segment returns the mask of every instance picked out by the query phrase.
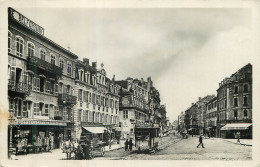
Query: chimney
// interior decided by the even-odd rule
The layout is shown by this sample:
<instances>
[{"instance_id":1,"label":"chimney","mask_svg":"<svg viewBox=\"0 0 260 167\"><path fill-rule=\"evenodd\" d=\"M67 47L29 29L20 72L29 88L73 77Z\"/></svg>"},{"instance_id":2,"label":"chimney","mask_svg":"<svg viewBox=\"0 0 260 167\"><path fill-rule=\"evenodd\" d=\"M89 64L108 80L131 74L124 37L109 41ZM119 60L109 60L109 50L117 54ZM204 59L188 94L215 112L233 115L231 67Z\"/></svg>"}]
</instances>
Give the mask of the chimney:
<instances>
[{"instance_id":1,"label":"chimney","mask_svg":"<svg viewBox=\"0 0 260 167\"><path fill-rule=\"evenodd\" d=\"M92 67L95 68L96 68L97 62L92 62Z\"/></svg>"},{"instance_id":2,"label":"chimney","mask_svg":"<svg viewBox=\"0 0 260 167\"><path fill-rule=\"evenodd\" d=\"M83 62L87 67L89 64L89 59L87 58L83 58Z\"/></svg>"},{"instance_id":3,"label":"chimney","mask_svg":"<svg viewBox=\"0 0 260 167\"><path fill-rule=\"evenodd\" d=\"M201 101L201 97L199 97L199 101Z\"/></svg>"}]
</instances>

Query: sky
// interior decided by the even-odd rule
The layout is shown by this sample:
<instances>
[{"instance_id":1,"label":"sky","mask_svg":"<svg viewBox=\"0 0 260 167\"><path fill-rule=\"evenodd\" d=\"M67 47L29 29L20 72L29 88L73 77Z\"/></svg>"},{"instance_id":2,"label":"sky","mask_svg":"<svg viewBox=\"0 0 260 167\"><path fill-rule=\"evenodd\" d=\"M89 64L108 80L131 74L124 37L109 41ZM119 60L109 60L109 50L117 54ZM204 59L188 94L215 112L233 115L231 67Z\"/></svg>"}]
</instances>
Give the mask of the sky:
<instances>
[{"instance_id":1,"label":"sky","mask_svg":"<svg viewBox=\"0 0 260 167\"><path fill-rule=\"evenodd\" d=\"M150 75L155 86L160 91L161 104L166 104L167 115L171 122L177 119L179 114L185 110L198 100L198 98L217 93L218 84L226 77L228 77L245 65L252 62L254 58L254 54L251 9L215 8L208 9L204 8L169 8L165 9L159 8L140 8L136 9L132 8L118 9L113 8L101 9L71 9L53 8L49 9L45 8L15 8L21 13L45 29L45 36L62 46L66 48L69 46L71 51L77 55L81 61L85 57L90 59L90 62L97 61L99 66L103 61L108 77L112 78L114 73L117 80L122 80L129 77L147 80Z\"/></svg>"}]
</instances>

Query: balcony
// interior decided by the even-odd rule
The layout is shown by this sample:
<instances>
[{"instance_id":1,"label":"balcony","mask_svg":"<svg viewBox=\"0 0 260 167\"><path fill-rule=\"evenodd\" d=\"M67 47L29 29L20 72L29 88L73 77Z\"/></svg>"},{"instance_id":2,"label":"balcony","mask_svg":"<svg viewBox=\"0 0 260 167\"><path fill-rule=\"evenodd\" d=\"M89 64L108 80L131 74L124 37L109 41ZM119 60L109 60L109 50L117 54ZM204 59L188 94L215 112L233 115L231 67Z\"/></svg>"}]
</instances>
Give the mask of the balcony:
<instances>
[{"instance_id":1,"label":"balcony","mask_svg":"<svg viewBox=\"0 0 260 167\"><path fill-rule=\"evenodd\" d=\"M60 104L63 105L67 104L74 105L75 105L77 100L77 97L72 95L66 94L59 94L58 97L58 102L60 106Z\"/></svg>"},{"instance_id":2,"label":"balcony","mask_svg":"<svg viewBox=\"0 0 260 167\"><path fill-rule=\"evenodd\" d=\"M25 94L25 95L29 95L31 90L31 85L25 83L19 82L17 83L13 80L9 79L8 86L8 90L11 91L18 93Z\"/></svg>"},{"instance_id":3,"label":"balcony","mask_svg":"<svg viewBox=\"0 0 260 167\"><path fill-rule=\"evenodd\" d=\"M27 66L28 70L36 71L35 70L35 68L39 68L43 70L47 71L51 73L53 73L59 76L63 75L62 74L62 69L59 67L46 61L34 56L32 57L28 57L28 62Z\"/></svg>"}]
</instances>

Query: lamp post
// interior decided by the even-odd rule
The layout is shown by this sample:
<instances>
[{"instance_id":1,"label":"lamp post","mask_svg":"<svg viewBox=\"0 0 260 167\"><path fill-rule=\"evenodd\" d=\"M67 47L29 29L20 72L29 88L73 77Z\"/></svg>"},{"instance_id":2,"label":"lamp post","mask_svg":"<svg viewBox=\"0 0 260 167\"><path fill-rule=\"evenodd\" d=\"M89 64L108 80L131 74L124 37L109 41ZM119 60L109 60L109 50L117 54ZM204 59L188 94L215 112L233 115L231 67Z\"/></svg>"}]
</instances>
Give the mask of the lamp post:
<instances>
[{"instance_id":1,"label":"lamp post","mask_svg":"<svg viewBox=\"0 0 260 167\"><path fill-rule=\"evenodd\" d=\"M8 118L10 130L10 137L9 144L9 148L13 146L12 143L12 131L14 123L14 119L15 120L13 116L11 114L9 118Z\"/></svg>"}]
</instances>

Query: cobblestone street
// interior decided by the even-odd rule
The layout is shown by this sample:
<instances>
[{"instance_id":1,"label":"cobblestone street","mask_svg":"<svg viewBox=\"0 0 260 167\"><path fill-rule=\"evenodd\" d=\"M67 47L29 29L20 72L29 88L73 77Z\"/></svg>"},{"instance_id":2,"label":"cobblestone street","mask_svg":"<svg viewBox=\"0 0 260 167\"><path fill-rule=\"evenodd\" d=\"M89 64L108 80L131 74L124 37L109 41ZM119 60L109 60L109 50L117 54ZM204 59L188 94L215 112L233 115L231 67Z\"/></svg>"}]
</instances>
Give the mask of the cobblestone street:
<instances>
[{"instance_id":1,"label":"cobblestone street","mask_svg":"<svg viewBox=\"0 0 260 167\"><path fill-rule=\"evenodd\" d=\"M132 152L126 151L122 148L106 152L104 157L97 155L93 160L252 160L252 147L247 145L236 144L234 140L230 140L217 138L204 139L203 141L205 148L196 148L198 141L198 137L190 137L187 139L181 139L178 137L170 135L170 136L160 138L160 142L159 149L156 153L151 154L143 153L138 153L135 147ZM61 149L57 149L50 152L35 154L19 155L15 157L15 159L22 160L32 160L30 159L38 160L42 159L55 160L65 160L67 155L60 150ZM250 143L252 140L244 141L245 142Z\"/></svg>"},{"instance_id":2,"label":"cobblestone street","mask_svg":"<svg viewBox=\"0 0 260 167\"><path fill-rule=\"evenodd\" d=\"M154 154L150 155L140 155L136 154L135 156L130 156L125 159L133 159L152 160L156 159L163 160L251 160L252 158L252 147L250 146L246 146L238 144L221 139L204 139L204 144L205 148L195 148L198 144L198 138L196 137L192 137L194 138L184 139Z\"/></svg>"}]
</instances>

